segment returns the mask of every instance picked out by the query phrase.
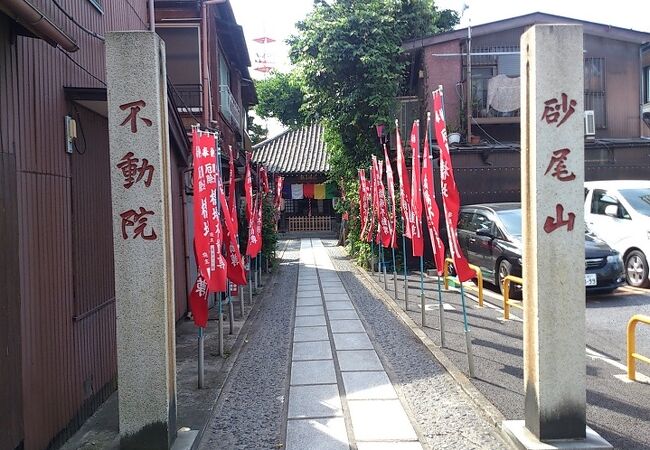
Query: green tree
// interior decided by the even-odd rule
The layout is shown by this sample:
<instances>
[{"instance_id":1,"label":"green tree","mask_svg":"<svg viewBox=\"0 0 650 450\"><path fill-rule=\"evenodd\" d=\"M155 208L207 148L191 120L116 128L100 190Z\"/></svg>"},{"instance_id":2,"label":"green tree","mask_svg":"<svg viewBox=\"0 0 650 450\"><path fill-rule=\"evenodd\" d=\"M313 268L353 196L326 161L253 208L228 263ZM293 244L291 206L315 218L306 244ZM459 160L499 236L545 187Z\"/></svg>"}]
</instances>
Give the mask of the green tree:
<instances>
[{"instance_id":1,"label":"green tree","mask_svg":"<svg viewBox=\"0 0 650 450\"><path fill-rule=\"evenodd\" d=\"M268 129L264 125L256 123L253 116L248 115L247 120L247 130L253 146L267 139L268 133Z\"/></svg>"},{"instance_id":2,"label":"green tree","mask_svg":"<svg viewBox=\"0 0 650 450\"><path fill-rule=\"evenodd\" d=\"M275 118L281 122L284 126L291 128L297 128L306 124L308 119L308 115L302 107L304 102L304 96L299 75L294 71L288 73L272 72L268 78L255 82L258 99L258 103L255 109L257 115L263 118Z\"/></svg>"},{"instance_id":3,"label":"green tree","mask_svg":"<svg viewBox=\"0 0 650 450\"><path fill-rule=\"evenodd\" d=\"M348 192L356 192L357 168L368 167L372 153L381 154L374 128L376 124L391 124L394 119L395 101L403 79L404 63L399 61L401 42L449 29L458 22L458 15L451 10L438 11L432 0L338 0L334 1L316 0L312 11L305 20L297 24L298 34L289 39L291 59L298 69L305 103L301 109L318 115L325 126L325 138L330 154L331 178L343 184ZM357 221L352 221L349 236L358 236ZM356 205L352 204L349 211L353 217L357 217ZM352 243L353 251L358 244Z\"/></svg>"}]
</instances>

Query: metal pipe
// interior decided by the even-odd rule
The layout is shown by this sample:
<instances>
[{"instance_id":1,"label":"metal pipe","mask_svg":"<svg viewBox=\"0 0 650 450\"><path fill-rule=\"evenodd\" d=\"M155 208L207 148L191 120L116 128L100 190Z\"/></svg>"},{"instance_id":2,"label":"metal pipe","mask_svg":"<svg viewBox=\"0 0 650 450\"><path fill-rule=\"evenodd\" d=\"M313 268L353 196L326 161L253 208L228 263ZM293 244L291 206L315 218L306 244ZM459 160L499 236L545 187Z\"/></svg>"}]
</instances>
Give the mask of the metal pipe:
<instances>
[{"instance_id":1,"label":"metal pipe","mask_svg":"<svg viewBox=\"0 0 650 450\"><path fill-rule=\"evenodd\" d=\"M469 143L471 136L471 123L472 113L471 109L472 101L472 90L471 49L471 27L468 23L467 33L468 31L467 44L467 76L466 80L467 84L466 113L467 127L467 131L466 142Z\"/></svg>"},{"instance_id":2,"label":"metal pipe","mask_svg":"<svg viewBox=\"0 0 650 450\"><path fill-rule=\"evenodd\" d=\"M154 4L154 0L148 0L149 19L150 31L155 32L155 15Z\"/></svg>"},{"instance_id":3,"label":"metal pipe","mask_svg":"<svg viewBox=\"0 0 650 450\"><path fill-rule=\"evenodd\" d=\"M211 114L210 95L209 88L210 84L209 73L208 33L207 6L214 4L224 3L228 0L205 0L202 2L201 17L201 49L202 71L202 96L203 100L202 109L202 114L203 126L208 130L210 126Z\"/></svg>"},{"instance_id":4,"label":"metal pipe","mask_svg":"<svg viewBox=\"0 0 650 450\"><path fill-rule=\"evenodd\" d=\"M202 389L204 385L204 331L203 327L200 327L198 337L198 388Z\"/></svg>"},{"instance_id":5,"label":"metal pipe","mask_svg":"<svg viewBox=\"0 0 650 450\"><path fill-rule=\"evenodd\" d=\"M56 25L43 13L26 0L2 0L0 3L0 10L4 11L11 18L38 36L45 40L54 47L59 46L67 52L77 52L79 48L75 41Z\"/></svg>"}]
</instances>

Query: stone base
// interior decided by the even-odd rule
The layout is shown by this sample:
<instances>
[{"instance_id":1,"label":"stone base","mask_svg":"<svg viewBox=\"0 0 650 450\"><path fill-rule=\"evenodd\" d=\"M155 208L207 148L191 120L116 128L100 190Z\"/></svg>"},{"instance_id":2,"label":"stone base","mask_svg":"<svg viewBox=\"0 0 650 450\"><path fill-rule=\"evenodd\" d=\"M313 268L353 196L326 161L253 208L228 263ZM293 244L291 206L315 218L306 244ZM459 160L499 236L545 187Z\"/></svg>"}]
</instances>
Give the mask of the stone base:
<instances>
[{"instance_id":1,"label":"stone base","mask_svg":"<svg viewBox=\"0 0 650 450\"><path fill-rule=\"evenodd\" d=\"M195 440L199 433L198 430L189 430L185 431L183 430L179 430L171 448L171 450L188 450L192 448Z\"/></svg>"},{"instance_id":2,"label":"stone base","mask_svg":"<svg viewBox=\"0 0 650 450\"><path fill-rule=\"evenodd\" d=\"M613 446L610 444L591 428L587 426L585 439L569 440L553 440L542 442L526 428L524 420L507 420L502 423L502 428L515 444L517 449L526 450L541 450L564 449L583 449L602 450L613 449Z\"/></svg>"}]
</instances>

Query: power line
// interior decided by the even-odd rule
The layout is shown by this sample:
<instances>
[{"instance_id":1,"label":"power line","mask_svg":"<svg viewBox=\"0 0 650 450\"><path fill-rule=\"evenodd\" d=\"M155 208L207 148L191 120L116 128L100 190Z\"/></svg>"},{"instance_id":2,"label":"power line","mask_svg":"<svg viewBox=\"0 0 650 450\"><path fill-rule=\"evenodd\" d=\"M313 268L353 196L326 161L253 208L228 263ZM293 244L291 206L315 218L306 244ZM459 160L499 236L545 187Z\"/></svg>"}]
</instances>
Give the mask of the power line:
<instances>
[{"instance_id":1,"label":"power line","mask_svg":"<svg viewBox=\"0 0 650 450\"><path fill-rule=\"evenodd\" d=\"M105 87L107 86L105 82L94 75L79 63L72 58L65 50L58 46L57 45L57 49L69 60L76 66L92 78L100 83Z\"/></svg>"},{"instance_id":2,"label":"power line","mask_svg":"<svg viewBox=\"0 0 650 450\"><path fill-rule=\"evenodd\" d=\"M91 36L96 38L103 42L106 41L104 37L93 31L88 29L76 21L73 16L66 11L56 0L52 0L52 2L56 7L58 9L71 21L79 28L83 31Z\"/></svg>"}]
</instances>

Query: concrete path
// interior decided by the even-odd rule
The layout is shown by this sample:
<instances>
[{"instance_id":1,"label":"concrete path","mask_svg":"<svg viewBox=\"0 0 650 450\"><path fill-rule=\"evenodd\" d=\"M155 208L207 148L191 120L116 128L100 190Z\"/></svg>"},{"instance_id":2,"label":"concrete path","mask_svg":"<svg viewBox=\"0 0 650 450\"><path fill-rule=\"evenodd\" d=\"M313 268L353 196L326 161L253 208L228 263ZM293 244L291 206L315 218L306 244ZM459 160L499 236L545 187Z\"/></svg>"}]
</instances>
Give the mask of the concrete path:
<instances>
[{"instance_id":1,"label":"concrete path","mask_svg":"<svg viewBox=\"0 0 650 450\"><path fill-rule=\"evenodd\" d=\"M329 256L320 239L302 239L301 243L293 338L293 344L287 418L286 450L310 449L347 450L352 445L359 450L382 449L409 450L422 449L418 436L390 380Z\"/></svg>"}]
</instances>

